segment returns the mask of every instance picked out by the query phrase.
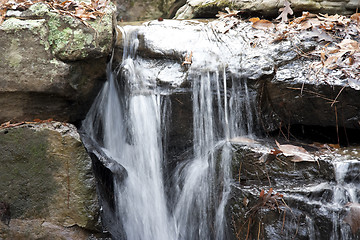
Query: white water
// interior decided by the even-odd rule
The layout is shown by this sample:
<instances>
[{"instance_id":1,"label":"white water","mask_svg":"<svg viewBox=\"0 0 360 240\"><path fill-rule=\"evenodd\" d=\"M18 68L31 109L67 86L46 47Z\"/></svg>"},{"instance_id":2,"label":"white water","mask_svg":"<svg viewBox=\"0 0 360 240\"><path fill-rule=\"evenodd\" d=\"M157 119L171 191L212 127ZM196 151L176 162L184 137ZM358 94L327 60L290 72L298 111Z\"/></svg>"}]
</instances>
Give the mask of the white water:
<instances>
[{"instance_id":1,"label":"white water","mask_svg":"<svg viewBox=\"0 0 360 240\"><path fill-rule=\"evenodd\" d=\"M164 134L163 117L167 116L166 109L161 109L163 99L156 87L156 80L148 76L146 70L136 65L136 52L138 45L137 28L128 27L123 31L124 39L124 52L122 65L115 71L108 70L108 80L93 105L83 125L89 135L102 146L105 152L123 166L129 174L124 182L115 183L118 223L124 230L126 239L189 240L226 239L226 227L225 208L230 192L232 148L229 139L252 132L252 115L250 111L250 101L246 82L236 85L232 81L232 89L228 88L225 68L219 64L209 69L189 68L189 74L193 89L193 157L180 163L174 171L174 186L171 186L171 191L175 191L175 202L168 204L164 189L163 174L164 158L162 137ZM244 110L250 113L246 116L241 115ZM116 79L123 81L120 87Z\"/></svg>"},{"instance_id":2,"label":"white water","mask_svg":"<svg viewBox=\"0 0 360 240\"><path fill-rule=\"evenodd\" d=\"M127 27L125 32L123 64L113 71L108 68L108 80L91 109L84 124L87 133L103 147L104 151L123 166L129 174L124 182L115 182L118 224L124 231L124 239L192 240L227 239L225 209L230 193L232 148L229 142L239 136L247 135L251 138L255 116L252 115L252 101L246 81L239 80L233 81L226 73L228 68L224 59L215 59L209 54L194 53L194 62L187 71L188 79L192 84L193 116L193 155L180 163L173 172L173 178L170 184L164 182L164 166L167 160L164 153L164 146L167 127L164 123L169 116L168 107L164 108L165 99L149 69L139 65L140 60L135 56L139 42L137 35L137 28ZM348 202L357 202L357 198L359 186L345 181L349 166L349 161L340 161L335 164L336 181L334 185L326 184L334 194L328 204L317 203L333 223L331 239L351 239L349 227L341 221L339 210ZM305 218L310 233L309 240L318 237L315 219L309 215ZM209 38L209 32L204 31L205 36ZM211 54L213 49L208 49ZM176 44L169 41L168 44Z\"/></svg>"}]
</instances>

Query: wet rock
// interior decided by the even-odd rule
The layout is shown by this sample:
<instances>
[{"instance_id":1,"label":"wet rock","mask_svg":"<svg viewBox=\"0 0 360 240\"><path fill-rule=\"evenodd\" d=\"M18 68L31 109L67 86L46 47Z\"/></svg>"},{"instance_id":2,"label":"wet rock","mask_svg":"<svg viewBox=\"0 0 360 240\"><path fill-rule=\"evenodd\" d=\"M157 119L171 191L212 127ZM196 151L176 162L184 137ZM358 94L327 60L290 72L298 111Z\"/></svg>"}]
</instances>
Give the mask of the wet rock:
<instances>
[{"instance_id":1,"label":"wet rock","mask_svg":"<svg viewBox=\"0 0 360 240\"><path fill-rule=\"evenodd\" d=\"M279 239L283 238L310 239L330 238L335 236L350 239L358 239L351 232L350 228L343 221L347 201L359 201L358 189L353 195L351 191L359 185L356 180L343 183L347 175L351 176L351 170L357 168L359 161L347 154L343 155L342 150L335 150L331 152L310 152L317 157L318 162L307 162L293 163L290 159L280 155L264 162L260 159L262 155L274 147L266 143L266 147L257 145L249 146L235 146L237 150L234 157L232 170L234 182L227 212L234 238L248 236L249 239L255 239L259 236L264 239ZM356 148L350 149L344 151L357 152Z\"/></svg>"},{"instance_id":2,"label":"wet rock","mask_svg":"<svg viewBox=\"0 0 360 240\"><path fill-rule=\"evenodd\" d=\"M259 118L255 125L269 132L284 126L295 125L306 125L355 129L360 129L359 119L360 105L358 99L358 85L339 70L335 70L327 74L320 72L316 73L311 67L318 59L303 57L300 53L309 53L315 50L320 51L323 41L312 37L305 37L300 34L280 41L274 41L266 31L254 29L250 23L239 21L230 29L231 21L225 23L220 20L210 21L197 21L193 20L185 21L166 20L162 22L153 21L131 27L138 36L138 57L134 60L138 66L145 70L140 73L146 73L145 79L149 79L149 86L158 87L168 93L188 91L192 78L206 71L221 74L225 70L228 79L247 79L249 91L257 95L256 108ZM121 56L123 45L121 36L117 42L116 55ZM193 61L189 65L183 64L185 59L191 52Z\"/></svg>"},{"instance_id":3,"label":"wet rock","mask_svg":"<svg viewBox=\"0 0 360 240\"><path fill-rule=\"evenodd\" d=\"M177 12L175 18L180 19L203 18L215 17L218 11L222 11L227 7L237 10L241 10L246 14L260 15L273 18L279 15L279 8L283 7L283 1L273 0L240 1L242 0L235 1L219 0L212 1L192 0L188 0L185 5L180 8ZM295 14L301 14L302 11L307 11L316 13L341 14L345 15L348 14L353 14L356 10L358 2L355 0L338 1L314 0L291 0L291 8L294 10Z\"/></svg>"},{"instance_id":4,"label":"wet rock","mask_svg":"<svg viewBox=\"0 0 360 240\"><path fill-rule=\"evenodd\" d=\"M29 124L14 128L9 128L0 132L0 152L2 156L1 161L0 187L2 201L7 202L11 210L11 221L9 227L1 227L0 237L6 239L13 234L26 234L25 231L36 235L38 230L40 235L49 237L67 227L77 226L88 231L100 231L99 221L99 206L96 193L95 179L92 170L91 160L85 151L75 127L70 124L53 122L41 124ZM34 227L26 228L24 224L29 224ZM45 226L47 221L49 225ZM59 235L58 239L62 239Z\"/></svg>"},{"instance_id":5,"label":"wet rock","mask_svg":"<svg viewBox=\"0 0 360 240\"><path fill-rule=\"evenodd\" d=\"M0 26L0 51L4 53L0 65L0 74L2 78L0 82L0 101L3 106L0 111L0 122L11 120L31 120L35 118L46 119L51 117L60 120L74 121L82 119L105 78L106 61L112 47L113 41L114 18L115 10L111 3L105 10L106 14L102 18L94 21L88 21L89 26L85 26L80 20L73 17L52 12L44 3L33 4L28 10L22 12L16 11L8 12L8 18Z\"/></svg>"},{"instance_id":6,"label":"wet rock","mask_svg":"<svg viewBox=\"0 0 360 240\"><path fill-rule=\"evenodd\" d=\"M274 78L270 81L265 82L262 94L263 99L260 99L262 114L266 119L264 123L267 128L272 130L278 128L280 123L284 126L297 124L319 126L327 127L328 126L339 126L351 129L360 129L359 118L360 105L353 99L357 99L359 95L359 91L349 85L346 78L339 78L333 82L334 78L330 76L316 80L309 80L308 76L312 75L312 72L306 67L310 66L310 62L303 60L298 60L282 66L278 68Z\"/></svg>"},{"instance_id":7,"label":"wet rock","mask_svg":"<svg viewBox=\"0 0 360 240\"><path fill-rule=\"evenodd\" d=\"M116 196L118 193L116 191L116 186L123 184L127 177L127 173L126 169L115 160L105 154L101 147L90 137L84 132L82 132L81 137L87 152L92 160L92 167L96 180L97 187L97 191L101 208L101 217L103 225L106 231L110 232L112 237L118 239L123 239L125 236L121 225L119 225L118 218L118 212L116 200Z\"/></svg>"}]
</instances>

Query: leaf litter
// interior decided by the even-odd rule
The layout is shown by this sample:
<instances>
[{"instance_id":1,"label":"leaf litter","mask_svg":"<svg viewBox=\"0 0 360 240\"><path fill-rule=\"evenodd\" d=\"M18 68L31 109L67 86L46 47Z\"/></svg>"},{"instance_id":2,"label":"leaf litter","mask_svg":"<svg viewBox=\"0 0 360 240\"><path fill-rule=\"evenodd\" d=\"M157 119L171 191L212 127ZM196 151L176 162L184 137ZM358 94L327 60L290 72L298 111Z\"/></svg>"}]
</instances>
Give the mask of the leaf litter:
<instances>
[{"instance_id":1,"label":"leaf litter","mask_svg":"<svg viewBox=\"0 0 360 240\"><path fill-rule=\"evenodd\" d=\"M309 80L320 81L326 84L329 84L334 81L339 81L344 85L360 90L360 22L360 13L356 13L350 16L344 16L337 14L333 15L323 14L314 14L307 12L303 12L301 16L288 18L294 13L289 2L285 0L283 8L279 9L280 14L275 21L271 21L254 17L247 20L251 23L252 28L265 32L266 34L261 39L255 36L250 45L254 48L262 44L270 44L292 39L296 42L301 42L309 40L318 42L316 49L305 53L295 47L294 51L301 57L308 59L308 72ZM227 7L226 12L219 12L218 16L220 24L215 25L218 31L224 34L237 27L243 21L241 18L242 12L228 9Z\"/></svg>"},{"instance_id":2,"label":"leaf litter","mask_svg":"<svg viewBox=\"0 0 360 240\"><path fill-rule=\"evenodd\" d=\"M91 2L87 2L74 0L68 0L64 1L58 0L0 0L0 25L6 18L6 11L11 10L25 11L31 6L37 3L42 2L48 6L54 11L62 15L68 15L78 19L88 26L85 21L88 20L94 20L101 17L105 14L104 10L108 3L108 0L91 0Z\"/></svg>"}]
</instances>

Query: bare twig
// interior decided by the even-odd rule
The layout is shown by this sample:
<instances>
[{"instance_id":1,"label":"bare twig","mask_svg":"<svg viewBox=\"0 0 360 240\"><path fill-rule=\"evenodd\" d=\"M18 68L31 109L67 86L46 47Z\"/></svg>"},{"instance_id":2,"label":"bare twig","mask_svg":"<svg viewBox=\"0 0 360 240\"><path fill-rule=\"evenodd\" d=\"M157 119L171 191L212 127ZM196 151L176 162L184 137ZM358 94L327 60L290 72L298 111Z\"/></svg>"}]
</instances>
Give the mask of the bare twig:
<instances>
[{"instance_id":1,"label":"bare twig","mask_svg":"<svg viewBox=\"0 0 360 240\"><path fill-rule=\"evenodd\" d=\"M345 88L345 87L349 85L347 84L345 84L341 89L334 100L331 105L332 108L333 106L337 101L337 100L341 93Z\"/></svg>"}]
</instances>

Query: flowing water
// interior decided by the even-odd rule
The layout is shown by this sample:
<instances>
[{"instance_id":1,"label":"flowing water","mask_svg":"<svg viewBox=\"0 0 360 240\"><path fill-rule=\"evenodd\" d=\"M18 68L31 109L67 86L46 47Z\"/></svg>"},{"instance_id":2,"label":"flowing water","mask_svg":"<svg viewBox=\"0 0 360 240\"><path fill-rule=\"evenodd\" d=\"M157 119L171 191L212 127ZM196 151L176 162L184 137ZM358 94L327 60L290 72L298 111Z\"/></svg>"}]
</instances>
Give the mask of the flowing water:
<instances>
[{"instance_id":1,"label":"flowing water","mask_svg":"<svg viewBox=\"0 0 360 240\"><path fill-rule=\"evenodd\" d=\"M230 55L222 53L230 46L210 46L206 49L206 41L217 38L206 27L195 34L196 45L201 51L194 54L198 61L187 67L187 81L191 82L192 118L192 148L185 157L169 170L168 163L169 159L166 150L171 112L171 103L169 99L169 92L158 86L158 79L153 76L151 67L147 66L136 54L141 40L137 33L141 30L145 31L146 26L137 27L125 26L122 30L124 44L121 64L113 70L110 62L107 73L108 78L82 125L86 135L99 145L104 153L123 167L127 174L126 178L115 178L114 186L115 198L115 221L111 227L121 229L121 235L117 238L132 240L142 239L157 240L186 240L231 239L225 210L230 194L232 180L231 162L234 150L231 143L240 139L252 139L257 117L254 114L254 96L249 89L245 77L233 74L229 69L233 68L233 63L239 64L242 58L231 59L232 63L227 62ZM352 161L336 161L334 165L336 179L334 184L322 183L315 188L328 189L333 193L331 199L313 201L306 197L290 193L289 197L298 201L321 206L322 213L330 222L332 232L328 235L332 239L351 239L351 233L341 220L340 209L348 202L358 203L358 185L348 178ZM305 213L306 239L321 239L317 230L319 220L314 216ZM158 39L164 44L174 44L170 40L164 41L165 36ZM274 239L280 236L276 230L268 230L274 233ZM290 227L298 228L298 221ZM310 188L304 192L318 191ZM237 53L242 48L237 46Z\"/></svg>"},{"instance_id":2,"label":"flowing water","mask_svg":"<svg viewBox=\"0 0 360 240\"><path fill-rule=\"evenodd\" d=\"M189 68L189 79L192 83L193 117L193 155L177 165L173 175L172 184L167 191L172 191L173 201L166 194L163 169L166 161L163 147L166 134L165 119L170 108L165 107L166 97L156 88L156 80L146 75L146 70L137 65L136 53L138 45L137 28L127 27L122 29L124 38L124 48L122 64L114 70L108 67L108 79L88 114L83 126L87 134L102 147L105 153L124 167L127 172L127 178L122 182L115 182L118 225L122 226L125 238L133 240L140 239L175 240L204 239L226 239L226 219L224 215L225 206L230 192L230 181L231 177L230 164L232 153L229 138L252 133L252 114L242 115L243 110L249 110L251 101L245 80L237 84L228 79L225 66L217 64L210 68ZM227 88L228 80L233 85L231 89Z\"/></svg>"}]
</instances>

